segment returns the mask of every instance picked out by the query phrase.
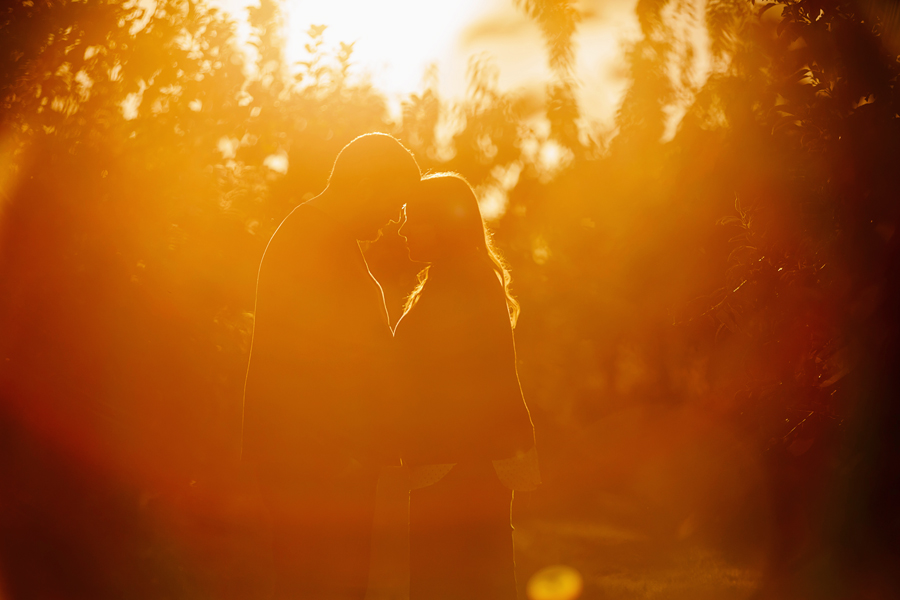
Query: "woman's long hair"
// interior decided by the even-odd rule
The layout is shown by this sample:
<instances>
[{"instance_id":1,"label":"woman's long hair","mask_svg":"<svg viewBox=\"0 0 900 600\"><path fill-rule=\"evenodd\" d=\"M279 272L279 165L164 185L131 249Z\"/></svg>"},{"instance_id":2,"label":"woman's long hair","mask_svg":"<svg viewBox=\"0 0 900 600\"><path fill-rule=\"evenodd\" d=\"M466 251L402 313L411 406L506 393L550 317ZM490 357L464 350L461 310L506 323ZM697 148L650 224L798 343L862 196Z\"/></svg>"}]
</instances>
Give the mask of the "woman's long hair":
<instances>
[{"instance_id":1,"label":"woman's long hair","mask_svg":"<svg viewBox=\"0 0 900 600\"><path fill-rule=\"evenodd\" d=\"M423 214L439 232L442 239L453 244L460 253L459 259L482 260L495 272L501 282L506 298L511 325L515 327L520 310L520 305L510 292L511 277L507 266L501 255L492 242L492 236L482 217L475 193L468 182L459 174L448 172L427 175L422 181L421 198L415 202L418 207L417 214ZM419 283L406 299L404 306L404 315L416 304L428 279L429 265L418 274Z\"/></svg>"}]
</instances>

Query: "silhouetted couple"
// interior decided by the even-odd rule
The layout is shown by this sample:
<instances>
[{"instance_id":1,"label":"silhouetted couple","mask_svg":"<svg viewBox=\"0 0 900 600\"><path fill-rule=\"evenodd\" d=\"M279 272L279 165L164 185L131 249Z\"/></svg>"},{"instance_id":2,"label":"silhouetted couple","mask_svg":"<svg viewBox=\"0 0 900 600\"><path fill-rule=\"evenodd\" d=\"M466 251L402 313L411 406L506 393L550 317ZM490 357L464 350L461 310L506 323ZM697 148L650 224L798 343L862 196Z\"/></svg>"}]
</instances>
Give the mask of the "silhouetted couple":
<instances>
[{"instance_id":1,"label":"silhouetted couple","mask_svg":"<svg viewBox=\"0 0 900 600\"><path fill-rule=\"evenodd\" d=\"M532 425L517 378L512 327L519 308L507 291L508 273L491 245L472 188L454 174L422 177L413 156L392 136L371 133L349 143L337 156L325 191L295 208L279 227L267 246L259 271L255 325L245 395L243 459L254 466L272 518L278 598L363 598L366 592L376 483L382 466L410 466L410 600L481 598L496 600L516 598L510 507L513 489L533 489L538 482ZM392 333L381 286L371 274L357 241L376 239L382 226L401 216L404 205L407 219L401 229L412 260L429 264Z\"/></svg>"}]
</instances>

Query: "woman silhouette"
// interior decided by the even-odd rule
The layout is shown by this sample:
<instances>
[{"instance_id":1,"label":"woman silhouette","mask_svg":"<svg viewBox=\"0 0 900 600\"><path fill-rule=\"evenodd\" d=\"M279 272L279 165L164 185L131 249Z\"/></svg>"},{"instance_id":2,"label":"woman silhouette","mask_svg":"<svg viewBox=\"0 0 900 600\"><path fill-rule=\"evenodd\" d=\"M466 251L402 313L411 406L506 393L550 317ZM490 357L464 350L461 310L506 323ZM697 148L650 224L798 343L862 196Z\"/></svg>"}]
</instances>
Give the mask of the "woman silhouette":
<instances>
[{"instance_id":1,"label":"woman silhouette","mask_svg":"<svg viewBox=\"0 0 900 600\"><path fill-rule=\"evenodd\" d=\"M516 599L511 514L512 489L534 489L539 482L531 419L523 398L518 378L512 329L519 307L508 291L509 274L492 246L473 191L466 181L453 173L426 177L418 197L406 205L407 219L401 230L413 261L431 263L420 276L420 284L407 300L405 311L394 333L404 387L403 460L410 468L410 600L453 598L504 600Z\"/></svg>"}]
</instances>

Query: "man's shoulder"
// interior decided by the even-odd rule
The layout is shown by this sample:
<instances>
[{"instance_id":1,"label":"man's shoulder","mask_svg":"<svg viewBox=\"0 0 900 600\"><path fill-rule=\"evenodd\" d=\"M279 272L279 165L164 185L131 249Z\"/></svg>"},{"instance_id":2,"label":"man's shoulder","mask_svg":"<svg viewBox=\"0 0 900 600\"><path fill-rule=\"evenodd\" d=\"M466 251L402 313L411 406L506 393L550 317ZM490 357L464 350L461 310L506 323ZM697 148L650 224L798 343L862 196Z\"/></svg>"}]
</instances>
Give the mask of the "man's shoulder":
<instances>
[{"instance_id":1,"label":"man's shoulder","mask_svg":"<svg viewBox=\"0 0 900 600\"><path fill-rule=\"evenodd\" d=\"M319 209L311 205L307 202L298 205L284 218L274 234L273 239L278 236L302 235L306 237L320 237L324 235L331 229L327 221L327 216Z\"/></svg>"},{"instance_id":2,"label":"man's shoulder","mask_svg":"<svg viewBox=\"0 0 900 600\"><path fill-rule=\"evenodd\" d=\"M318 209L305 203L297 206L284 218L275 231L269 241L266 252L266 257L286 251L292 254L304 247L317 246L327 241L329 229L325 214Z\"/></svg>"}]
</instances>

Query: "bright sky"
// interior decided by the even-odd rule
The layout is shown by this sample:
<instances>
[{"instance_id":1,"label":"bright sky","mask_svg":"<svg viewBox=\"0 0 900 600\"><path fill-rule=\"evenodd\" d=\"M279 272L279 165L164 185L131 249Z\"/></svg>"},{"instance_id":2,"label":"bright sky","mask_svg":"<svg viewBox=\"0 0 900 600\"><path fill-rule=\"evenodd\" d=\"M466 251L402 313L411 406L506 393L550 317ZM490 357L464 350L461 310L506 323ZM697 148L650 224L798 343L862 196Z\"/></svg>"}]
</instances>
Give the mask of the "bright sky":
<instances>
[{"instance_id":1,"label":"bright sky","mask_svg":"<svg viewBox=\"0 0 900 600\"><path fill-rule=\"evenodd\" d=\"M441 93L446 97L460 97L465 93L467 60L474 55L488 52L500 69L500 86L506 89L527 88L542 90L548 77L546 54L538 27L514 7L513 0L459 0L437 2L421 0L284 0L288 60L295 61L304 58L305 33L311 24L328 24L325 42L336 47L340 41L355 42L354 54L357 68L371 74L373 82L395 100L409 93L421 91L424 73L430 64L437 64ZM582 109L587 117L602 124L610 124L627 84L620 70L622 43L639 35L633 0L584 0L580 6L586 17L579 27L576 75L579 80ZM244 8L255 0L214 0L232 13L240 22L246 19Z\"/></svg>"}]
</instances>

